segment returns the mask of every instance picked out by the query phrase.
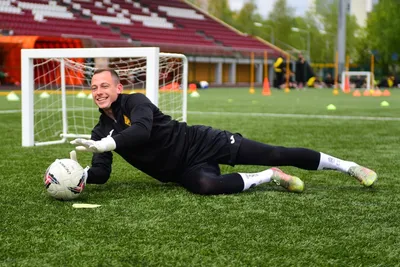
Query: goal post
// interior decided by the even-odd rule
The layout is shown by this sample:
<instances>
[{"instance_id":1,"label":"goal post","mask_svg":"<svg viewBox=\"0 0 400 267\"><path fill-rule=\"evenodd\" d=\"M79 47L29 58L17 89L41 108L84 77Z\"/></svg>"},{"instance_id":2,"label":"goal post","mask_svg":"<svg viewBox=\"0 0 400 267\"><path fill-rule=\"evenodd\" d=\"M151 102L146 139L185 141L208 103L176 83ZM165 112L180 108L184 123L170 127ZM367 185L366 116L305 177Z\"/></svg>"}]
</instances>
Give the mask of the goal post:
<instances>
[{"instance_id":1,"label":"goal post","mask_svg":"<svg viewBox=\"0 0 400 267\"><path fill-rule=\"evenodd\" d=\"M363 87L365 90L369 90L373 88L374 88L374 77L372 72L368 71L344 71L342 72L341 83L341 90L344 91L345 91L346 81L348 81L350 85L350 77L356 76L360 76L361 80L365 78L365 86Z\"/></svg>"},{"instance_id":2,"label":"goal post","mask_svg":"<svg viewBox=\"0 0 400 267\"><path fill-rule=\"evenodd\" d=\"M90 82L91 76L97 68L112 68L116 70L124 87L124 93L142 92L158 107L174 119L185 122L187 118L187 89L188 63L185 55L172 53L160 53L159 47L136 47L132 48L75 48L53 49L22 49L21 53L22 127L22 147L65 143L68 138L84 137L88 138L100 115L91 97Z\"/></svg>"}]
</instances>

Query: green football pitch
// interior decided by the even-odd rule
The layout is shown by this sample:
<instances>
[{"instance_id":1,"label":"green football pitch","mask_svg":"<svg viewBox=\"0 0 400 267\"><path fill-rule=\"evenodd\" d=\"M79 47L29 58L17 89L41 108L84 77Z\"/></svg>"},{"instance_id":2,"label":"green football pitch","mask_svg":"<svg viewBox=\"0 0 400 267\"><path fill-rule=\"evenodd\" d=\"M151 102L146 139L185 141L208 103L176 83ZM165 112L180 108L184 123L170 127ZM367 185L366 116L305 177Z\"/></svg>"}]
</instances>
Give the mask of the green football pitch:
<instances>
[{"instance_id":1,"label":"green football pitch","mask_svg":"<svg viewBox=\"0 0 400 267\"><path fill-rule=\"evenodd\" d=\"M42 179L45 169L57 158L66 158L73 147L68 144L25 148L21 147L21 121L20 102L8 102L4 96L0 97L1 154L0 165L0 266L398 266L400 251L400 177L397 163L399 159L400 91L393 90L391 97L355 97L343 94L334 97L331 90L319 89L289 92L273 91L271 96L262 96L259 88L255 94L249 94L248 89L215 89L199 90L200 98L188 98L188 124L204 124L239 133L248 138L269 144L293 147L307 147L370 167L378 173L378 181L373 188L364 188L352 177L333 171L307 171L291 167L281 167L284 171L299 176L307 184L302 194L288 193L278 186L266 184L235 195L203 196L195 195L174 184L162 184L133 168L115 154L112 176L105 185L88 185L79 199L71 202L56 201L46 194ZM256 172L266 169L260 166L221 166L222 172ZM98 209L73 209L72 203L101 204ZM78 158L82 166L90 164L90 154L78 153ZM326 110L329 104L335 105L337 110ZM386 100L390 105L386 107L379 105Z\"/></svg>"}]
</instances>

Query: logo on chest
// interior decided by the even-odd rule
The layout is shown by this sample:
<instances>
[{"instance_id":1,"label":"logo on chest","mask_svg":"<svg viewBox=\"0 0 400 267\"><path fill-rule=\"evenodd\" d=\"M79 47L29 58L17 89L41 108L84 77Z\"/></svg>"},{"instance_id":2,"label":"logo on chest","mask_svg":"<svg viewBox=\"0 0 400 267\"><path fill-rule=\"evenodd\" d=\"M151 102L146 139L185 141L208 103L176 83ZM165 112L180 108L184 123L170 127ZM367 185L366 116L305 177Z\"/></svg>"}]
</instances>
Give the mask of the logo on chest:
<instances>
[{"instance_id":1,"label":"logo on chest","mask_svg":"<svg viewBox=\"0 0 400 267\"><path fill-rule=\"evenodd\" d=\"M123 115L125 125L130 126L131 126L131 122L129 118L125 115Z\"/></svg>"}]
</instances>

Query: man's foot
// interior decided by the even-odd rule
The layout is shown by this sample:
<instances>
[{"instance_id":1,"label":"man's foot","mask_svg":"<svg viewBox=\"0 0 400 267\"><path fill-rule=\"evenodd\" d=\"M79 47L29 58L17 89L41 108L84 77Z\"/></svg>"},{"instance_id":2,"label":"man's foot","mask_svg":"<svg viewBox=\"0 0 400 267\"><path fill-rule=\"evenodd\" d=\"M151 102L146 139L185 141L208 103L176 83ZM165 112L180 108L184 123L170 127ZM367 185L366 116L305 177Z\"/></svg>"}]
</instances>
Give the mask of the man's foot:
<instances>
[{"instance_id":1,"label":"man's foot","mask_svg":"<svg viewBox=\"0 0 400 267\"><path fill-rule=\"evenodd\" d=\"M365 167L361 166L353 166L352 168L351 166L348 172L351 176L355 177L361 184L367 187L368 187L372 186L377 179L377 174L373 171Z\"/></svg>"},{"instance_id":2,"label":"man's foot","mask_svg":"<svg viewBox=\"0 0 400 267\"><path fill-rule=\"evenodd\" d=\"M293 176L287 174L278 168L271 168L272 171L273 169L273 174L271 178L272 181L281 186L287 189L288 191L293 192L299 192L297 193L303 192L304 188L304 183L300 178Z\"/></svg>"}]
</instances>

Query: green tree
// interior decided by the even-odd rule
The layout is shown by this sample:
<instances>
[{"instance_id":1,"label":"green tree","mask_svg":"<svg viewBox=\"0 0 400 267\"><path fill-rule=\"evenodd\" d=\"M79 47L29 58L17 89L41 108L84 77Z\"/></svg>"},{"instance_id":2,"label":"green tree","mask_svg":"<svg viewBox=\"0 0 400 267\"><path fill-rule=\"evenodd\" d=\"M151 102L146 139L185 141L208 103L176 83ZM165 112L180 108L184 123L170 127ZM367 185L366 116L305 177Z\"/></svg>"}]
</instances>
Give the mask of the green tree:
<instances>
[{"instance_id":1,"label":"green tree","mask_svg":"<svg viewBox=\"0 0 400 267\"><path fill-rule=\"evenodd\" d=\"M277 41L277 45L279 46L290 43L290 35L291 29L293 25L294 12L294 8L288 6L287 0L277 0L274 5L273 8L269 14L268 18L269 22L268 25L270 25L274 28L275 37ZM281 47L286 50L288 48Z\"/></svg>"},{"instance_id":2,"label":"green tree","mask_svg":"<svg viewBox=\"0 0 400 267\"><path fill-rule=\"evenodd\" d=\"M324 34L321 34L320 26L321 26L318 20L314 19L312 15L313 15L309 10L303 18L299 17L295 19L296 25L295 27L302 29L308 32L310 40L310 53L311 61L315 63L319 63L328 62L333 59L327 57L327 50L329 46L329 43ZM303 40L307 37L304 32L297 34L302 34ZM302 46L302 50L306 50L303 48L306 46ZM293 32L292 36L296 35Z\"/></svg>"},{"instance_id":3,"label":"green tree","mask_svg":"<svg viewBox=\"0 0 400 267\"><path fill-rule=\"evenodd\" d=\"M262 21L262 17L261 16L257 11L258 10L257 5L256 5L254 0L249 0L251 1L246 2L238 13L236 17L235 16L234 26L241 31L252 35L256 35L259 33L259 29L257 29L253 23Z\"/></svg>"},{"instance_id":4,"label":"green tree","mask_svg":"<svg viewBox=\"0 0 400 267\"><path fill-rule=\"evenodd\" d=\"M316 27L317 31L315 31L314 35L319 36L318 40L313 41L315 51L317 45L325 47L319 51L320 54L316 55L322 60L325 61L333 62L335 53L337 50L337 42L338 20L339 11L338 8L339 0L335 0L328 2L325 0L316 0L315 5L317 8L306 16L315 22L311 23ZM346 54L353 60L351 61L357 60L357 55L358 37L360 29L359 25L357 24L355 16L347 14L346 21Z\"/></svg>"},{"instance_id":5,"label":"green tree","mask_svg":"<svg viewBox=\"0 0 400 267\"><path fill-rule=\"evenodd\" d=\"M368 38L368 33L366 28L364 28L359 31L357 44L356 44L355 48L356 52L356 63L360 65L360 70L370 71L371 60L371 56L372 54L371 52L370 41Z\"/></svg>"},{"instance_id":6,"label":"green tree","mask_svg":"<svg viewBox=\"0 0 400 267\"><path fill-rule=\"evenodd\" d=\"M233 25L234 19L233 20L234 14L234 13L230 8L228 0L220 0L216 1L212 0L208 0L208 13L209 13L214 16L228 24Z\"/></svg>"},{"instance_id":7,"label":"green tree","mask_svg":"<svg viewBox=\"0 0 400 267\"><path fill-rule=\"evenodd\" d=\"M186 0L189 2L202 9L206 11L207 11L208 2L205 2L201 0Z\"/></svg>"},{"instance_id":8,"label":"green tree","mask_svg":"<svg viewBox=\"0 0 400 267\"><path fill-rule=\"evenodd\" d=\"M380 0L378 4L375 5L367 20L366 39L365 43L368 43L368 50L376 54L376 60L377 66L381 67L385 75L394 70L394 66L400 61L393 56L396 55L400 55L400 34L399 36L400 28L400 18L397 11L400 10L400 1L396 0Z\"/></svg>"}]
</instances>

